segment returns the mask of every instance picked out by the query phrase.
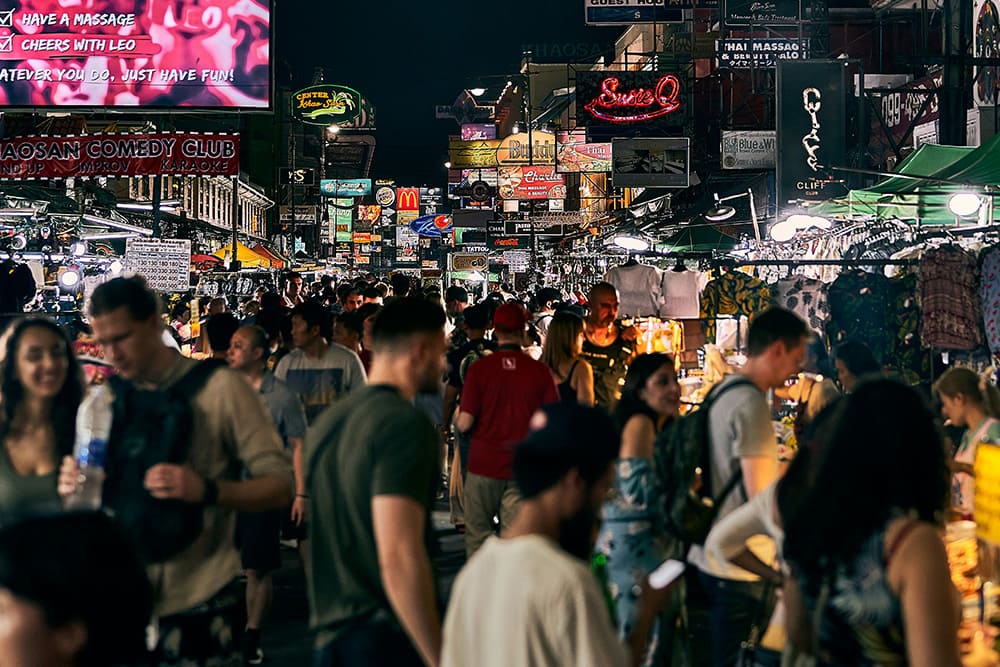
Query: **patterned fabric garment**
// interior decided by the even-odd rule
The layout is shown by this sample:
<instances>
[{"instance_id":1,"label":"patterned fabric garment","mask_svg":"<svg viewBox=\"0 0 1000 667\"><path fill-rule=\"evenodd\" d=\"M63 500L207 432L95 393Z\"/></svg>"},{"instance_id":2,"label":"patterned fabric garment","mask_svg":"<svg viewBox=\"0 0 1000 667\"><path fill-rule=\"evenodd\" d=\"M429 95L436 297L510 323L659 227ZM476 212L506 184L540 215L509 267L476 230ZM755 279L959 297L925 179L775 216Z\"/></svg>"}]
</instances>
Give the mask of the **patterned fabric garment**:
<instances>
[{"instance_id":1,"label":"patterned fabric garment","mask_svg":"<svg viewBox=\"0 0 1000 667\"><path fill-rule=\"evenodd\" d=\"M921 346L919 334L921 318L921 313L917 296L917 275L908 272L890 280L894 306L895 328L895 335L890 342L890 351L889 364L909 385L917 385L925 378L930 378L930 352Z\"/></svg>"},{"instance_id":2,"label":"patterned fabric garment","mask_svg":"<svg viewBox=\"0 0 1000 667\"><path fill-rule=\"evenodd\" d=\"M714 319L722 315L743 315L752 320L757 315L767 310L770 305L770 291L762 281L744 273L731 271L708 283L703 292L700 301L701 308L700 317L702 318L707 342L716 341L716 324Z\"/></svg>"},{"instance_id":3,"label":"patterned fabric garment","mask_svg":"<svg viewBox=\"0 0 1000 667\"><path fill-rule=\"evenodd\" d=\"M923 313L921 340L925 347L950 350L972 350L982 345L983 341L981 332L982 314L982 303L978 290L979 274L975 257L970 253L955 247L945 247L926 252L919 265L919 283L920 303Z\"/></svg>"},{"instance_id":4,"label":"patterned fabric garment","mask_svg":"<svg viewBox=\"0 0 1000 667\"><path fill-rule=\"evenodd\" d=\"M829 307L827 295L827 286L818 280L800 276L793 276L780 280L770 288L772 300L775 304L796 313L805 320L812 329L823 332L829 315Z\"/></svg>"},{"instance_id":5,"label":"patterned fabric garment","mask_svg":"<svg viewBox=\"0 0 1000 667\"><path fill-rule=\"evenodd\" d=\"M979 293L981 298L986 335L990 349L993 354L1000 354L1000 246L985 251L982 260Z\"/></svg>"},{"instance_id":6,"label":"patterned fabric garment","mask_svg":"<svg viewBox=\"0 0 1000 667\"><path fill-rule=\"evenodd\" d=\"M893 304L889 280L882 275L858 271L850 271L842 274L828 289L828 298L830 310L830 321L826 329L832 347L849 339L867 344L878 361L883 362L888 358Z\"/></svg>"}]
</instances>

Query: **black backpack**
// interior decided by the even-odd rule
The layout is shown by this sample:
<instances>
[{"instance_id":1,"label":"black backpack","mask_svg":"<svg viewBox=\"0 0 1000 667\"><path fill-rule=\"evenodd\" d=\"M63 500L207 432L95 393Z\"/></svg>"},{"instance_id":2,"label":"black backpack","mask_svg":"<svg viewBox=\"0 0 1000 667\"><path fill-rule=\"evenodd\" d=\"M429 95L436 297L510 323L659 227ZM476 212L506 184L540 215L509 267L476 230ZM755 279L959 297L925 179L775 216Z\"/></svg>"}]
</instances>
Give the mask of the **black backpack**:
<instances>
[{"instance_id":1,"label":"black backpack","mask_svg":"<svg viewBox=\"0 0 1000 667\"><path fill-rule=\"evenodd\" d=\"M105 465L106 477L103 487L103 505L131 537L146 563L158 563L166 561L191 545L202 531L204 509L201 505L175 500L155 499L144 486L146 470L159 463L185 464L189 459L193 430L191 399L206 383L214 371L225 364L219 360L201 361L179 380L163 390L146 391L119 377L111 377L110 382L114 394L112 426Z\"/></svg>"},{"instance_id":2,"label":"black backpack","mask_svg":"<svg viewBox=\"0 0 1000 667\"><path fill-rule=\"evenodd\" d=\"M739 378L709 392L699 409L669 424L658 436L654 446L654 467L660 490L657 495L662 499L666 531L688 546L703 544L717 515L719 508L742 478L742 471L738 460L734 461L732 474L717 494L713 495L711 487L712 458L709 414L712 406L719 397L734 387L752 385L749 379ZM699 470L702 471L702 486L697 492L693 491Z\"/></svg>"}]
</instances>

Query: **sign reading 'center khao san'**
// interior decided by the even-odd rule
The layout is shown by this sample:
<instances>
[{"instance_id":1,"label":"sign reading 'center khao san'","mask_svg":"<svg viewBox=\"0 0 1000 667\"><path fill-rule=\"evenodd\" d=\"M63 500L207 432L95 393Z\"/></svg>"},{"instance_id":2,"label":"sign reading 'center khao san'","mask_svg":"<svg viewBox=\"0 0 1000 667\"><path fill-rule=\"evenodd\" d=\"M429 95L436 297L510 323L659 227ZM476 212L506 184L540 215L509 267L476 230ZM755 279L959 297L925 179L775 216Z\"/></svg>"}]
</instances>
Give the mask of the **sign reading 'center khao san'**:
<instances>
[{"instance_id":1,"label":"sign reading 'center khao san'","mask_svg":"<svg viewBox=\"0 0 1000 667\"><path fill-rule=\"evenodd\" d=\"M362 98L359 92L346 86L322 84L303 89L293 94L291 105L293 117L303 123L317 125L339 125L349 123L359 117L362 111Z\"/></svg>"},{"instance_id":2,"label":"sign reading 'center khao san'","mask_svg":"<svg viewBox=\"0 0 1000 667\"><path fill-rule=\"evenodd\" d=\"M668 73L603 71L599 72L576 72L578 123L590 125L645 125L682 124L684 120L682 109L684 99L682 83L677 75Z\"/></svg>"}]
</instances>

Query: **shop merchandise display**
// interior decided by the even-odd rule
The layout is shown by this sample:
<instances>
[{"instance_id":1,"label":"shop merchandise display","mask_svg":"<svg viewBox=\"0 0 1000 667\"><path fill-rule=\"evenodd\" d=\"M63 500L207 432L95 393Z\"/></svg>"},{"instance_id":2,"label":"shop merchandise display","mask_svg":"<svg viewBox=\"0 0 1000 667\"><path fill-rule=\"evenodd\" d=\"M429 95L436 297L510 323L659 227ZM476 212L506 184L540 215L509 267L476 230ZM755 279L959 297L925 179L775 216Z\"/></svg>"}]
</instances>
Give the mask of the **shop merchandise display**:
<instances>
[{"instance_id":1,"label":"shop merchandise display","mask_svg":"<svg viewBox=\"0 0 1000 667\"><path fill-rule=\"evenodd\" d=\"M752 320L753 316L767 310L770 305L770 289L760 280L739 271L729 271L707 284L700 298L700 317L705 328L706 339L710 342L716 341L716 324L714 320L722 315L742 315Z\"/></svg>"},{"instance_id":2,"label":"shop merchandise display","mask_svg":"<svg viewBox=\"0 0 1000 667\"><path fill-rule=\"evenodd\" d=\"M982 345L982 307L978 290L979 276L976 259L972 254L956 247L947 246L932 250L924 254L920 262L919 272L920 280L919 286L921 306L923 314L920 336L925 347L952 350L972 350Z\"/></svg>"}]
</instances>

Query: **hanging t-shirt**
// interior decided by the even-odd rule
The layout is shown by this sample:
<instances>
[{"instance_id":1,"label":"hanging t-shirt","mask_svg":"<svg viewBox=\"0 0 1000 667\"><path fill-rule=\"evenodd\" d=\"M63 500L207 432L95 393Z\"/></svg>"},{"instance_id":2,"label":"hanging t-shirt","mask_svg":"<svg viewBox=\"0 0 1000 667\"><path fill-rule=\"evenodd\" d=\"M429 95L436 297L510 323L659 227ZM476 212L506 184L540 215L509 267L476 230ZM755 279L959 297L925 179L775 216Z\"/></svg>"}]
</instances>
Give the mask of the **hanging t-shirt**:
<instances>
[{"instance_id":1,"label":"hanging t-shirt","mask_svg":"<svg viewBox=\"0 0 1000 667\"><path fill-rule=\"evenodd\" d=\"M908 384L916 385L930 376L930 354L921 344L919 335L921 316L917 295L917 276L913 273L906 273L890 280L895 326L895 333L890 342L889 364Z\"/></svg>"},{"instance_id":2,"label":"hanging t-shirt","mask_svg":"<svg viewBox=\"0 0 1000 667\"><path fill-rule=\"evenodd\" d=\"M985 251L982 260L979 292L982 304L986 336L991 352L995 354L1000 354L1000 247L995 247Z\"/></svg>"},{"instance_id":3,"label":"hanging t-shirt","mask_svg":"<svg viewBox=\"0 0 1000 667\"><path fill-rule=\"evenodd\" d=\"M770 292L766 285L758 279L743 273L730 271L707 284L700 299L700 316L704 321L706 340L716 340L716 324L714 319L722 315L744 315L751 320L757 315L767 310L770 306Z\"/></svg>"},{"instance_id":4,"label":"hanging t-shirt","mask_svg":"<svg viewBox=\"0 0 1000 667\"><path fill-rule=\"evenodd\" d=\"M667 319L697 319L700 314L700 296L708 281L706 273L686 270L682 271L669 270L662 272L661 293L663 302L659 309L659 317Z\"/></svg>"},{"instance_id":5,"label":"hanging t-shirt","mask_svg":"<svg viewBox=\"0 0 1000 667\"><path fill-rule=\"evenodd\" d=\"M827 295L827 286L818 280L802 276L792 276L780 280L770 288L773 302L777 305L792 311L804 319L813 330L823 331L829 316L829 307Z\"/></svg>"},{"instance_id":6,"label":"hanging t-shirt","mask_svg":"<svg viewBox=\"0 0 1000 667\"><path fill-rule=\"evenodd\" d=\"M884 275L855 270L842 273L827 290L830 309L830 321L827 327L828 336L833 346L848 340L854 340L866 344L880 363L884 363L889 355L890 332L896 329L889 324L892 320L893 302L889 281Z\"/></svg>"},{"instance_id":7,"label":"hanging t-shirt","mask_svg":"<svg viewBox=\"0 0 1000 667\"><path fill-rule=\"evenodd\" d=\"M605 274L604 280L618 288L620 302L619 311L623 316L640 317L650 316L658 314L662 302L661 293L661 271L655 267L641 264L636 264L629 266L621 266L613 268Z\"/></svg>"},{"instance_id":8,"label":"hanging t-shirt","mask_svg":"<svg viewBox=\"0 0 1000 667\"><path fill-rule=\"evenodd\" d=\"M919 267L919 290L923 319L921 330L921 340L925 347L952 350L972 351L983 344L980 326L982 322L982 304L978 289L979 274L976 258L970 253L956 247L944 247L927 252L921 260Z\"/></svg>"}]
</instances>

